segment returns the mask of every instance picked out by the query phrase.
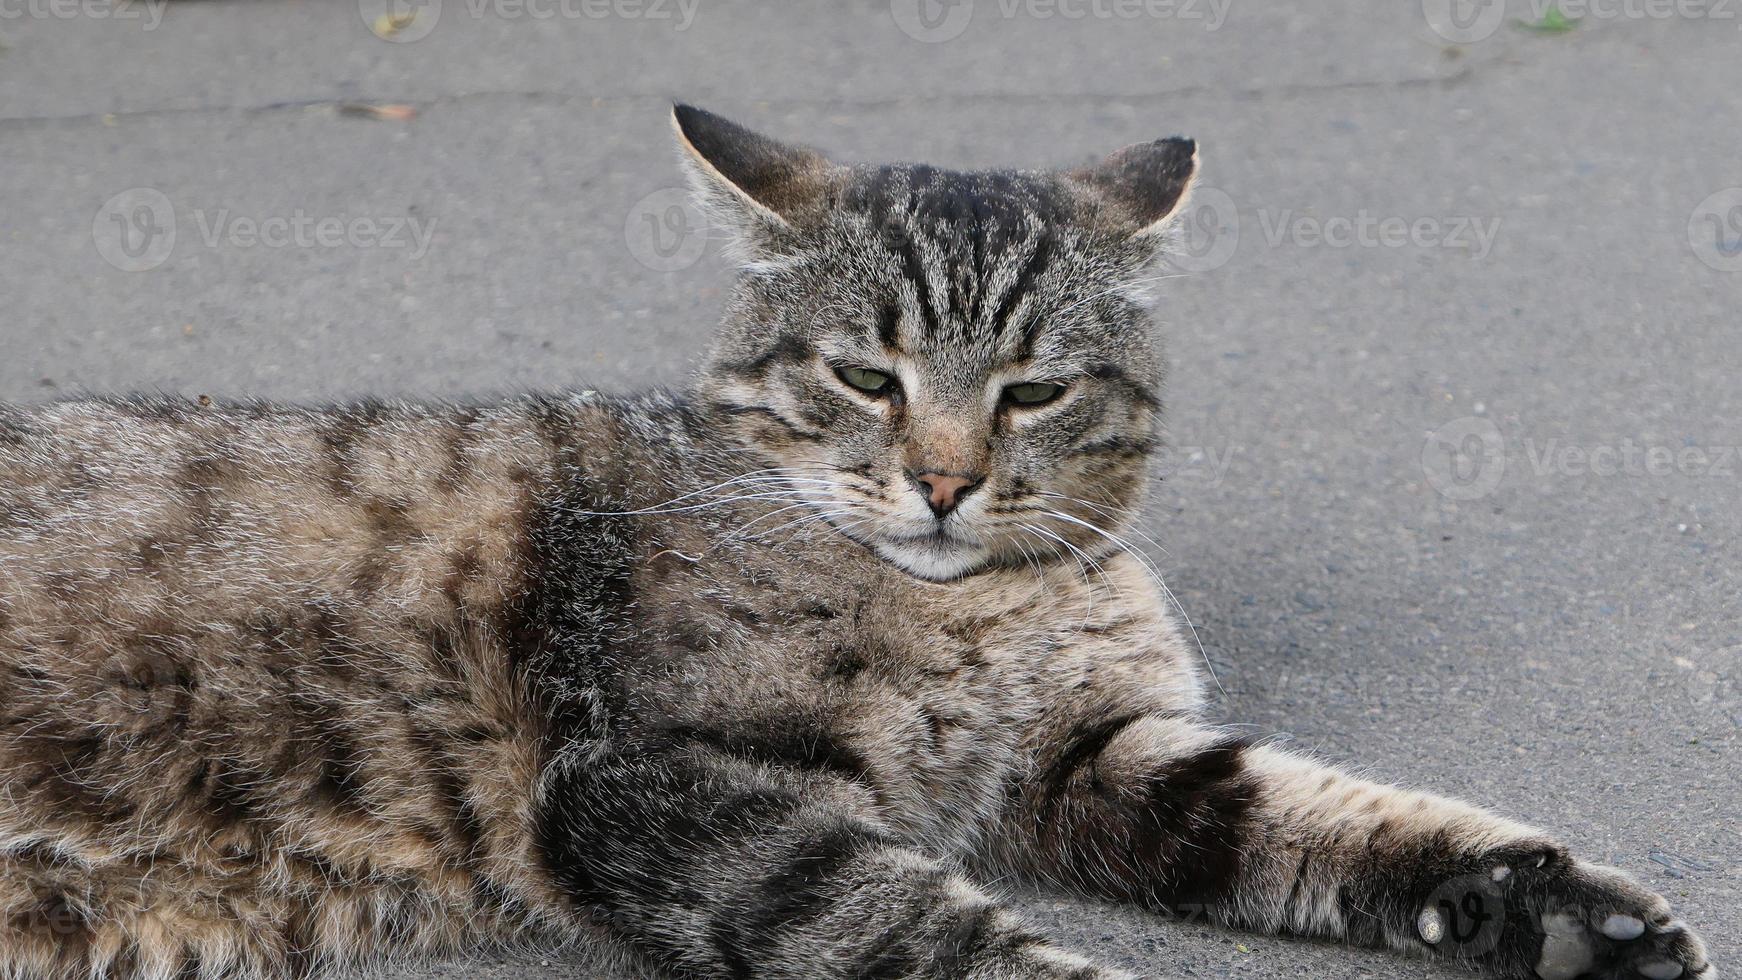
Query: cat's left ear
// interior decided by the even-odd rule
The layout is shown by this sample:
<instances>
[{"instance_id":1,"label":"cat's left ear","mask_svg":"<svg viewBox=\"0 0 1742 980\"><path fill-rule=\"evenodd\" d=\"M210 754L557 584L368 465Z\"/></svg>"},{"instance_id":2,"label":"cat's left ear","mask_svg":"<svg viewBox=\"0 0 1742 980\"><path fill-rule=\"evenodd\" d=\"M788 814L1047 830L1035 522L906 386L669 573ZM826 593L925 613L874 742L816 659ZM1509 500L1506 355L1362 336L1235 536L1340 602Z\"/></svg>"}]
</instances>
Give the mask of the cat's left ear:
<instances>
[{"instance_id":1,"label":"cat's left ear","mask_svg":"<svg viewBox=\"0 0 1742 980\"><path fill-rule=\"evenodd\" d=\"M781 245L827 205L830 193L841 171L815 150L783 144L701 109L680 104L673 107L672 120L690 180L700 202L714 218L728 226L739 243L755 256L781 252Z\"/></svg>"},{"instance_id":2,"label":"cat's left ear","mask_svg":"<svg viewBox=\"0 0 1742 980\"><path fill-rule=\"evenodd\" d=\"M1096 164L1068 172L1065 177L1089 191L1095 202L1093 222L1104 229L1134 239L1158 239L1185 206L1197 168L1197 149L1195 141L1177 136L1125 147Z\"/></svg>"}]
</instances>

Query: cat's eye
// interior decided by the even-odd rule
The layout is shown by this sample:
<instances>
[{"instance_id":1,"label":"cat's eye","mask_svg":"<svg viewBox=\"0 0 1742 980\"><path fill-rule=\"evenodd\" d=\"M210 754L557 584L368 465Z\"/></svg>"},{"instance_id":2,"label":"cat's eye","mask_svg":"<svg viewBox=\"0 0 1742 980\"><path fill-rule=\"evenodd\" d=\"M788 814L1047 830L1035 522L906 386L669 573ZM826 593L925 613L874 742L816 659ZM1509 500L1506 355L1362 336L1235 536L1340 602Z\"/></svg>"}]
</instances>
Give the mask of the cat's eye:
<instances>
[{"instance_id":1,"label":"cat's eye","mask_svg":"<svg viewBox=\"0 0 1742 980\"><path fill-rule=\"evenodd\" d=\"M1005 398L1012 403L1030 407L1044 405L1057 399L1065 390L1065 386L1059 384L1044 382L1028 382L1010 386L1004 391Z\"/></svg>"},{"instance_id":2,"label":"cat's eye","mask_svg":"<svg viewBox=\"0 0 1742 980\"><path fill-rule=\"evenodd\" d=\"M844 382L852 387L868 394L881 395L890 393L896 385L892 376L886 373L866 368L853 366L843 366L836 369L836 373Z\"/></svg>"}]
</instances>

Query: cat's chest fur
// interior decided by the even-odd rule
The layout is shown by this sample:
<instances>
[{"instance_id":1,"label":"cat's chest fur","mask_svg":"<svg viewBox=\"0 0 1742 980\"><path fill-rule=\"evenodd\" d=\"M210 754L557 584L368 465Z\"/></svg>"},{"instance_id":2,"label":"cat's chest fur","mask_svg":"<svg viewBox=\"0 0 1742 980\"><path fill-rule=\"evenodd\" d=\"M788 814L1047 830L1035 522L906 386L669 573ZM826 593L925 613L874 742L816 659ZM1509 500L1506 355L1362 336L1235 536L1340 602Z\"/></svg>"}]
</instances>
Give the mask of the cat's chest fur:
<instances>
[{"instance_id":1,"label":"cat's chest fur","mask_svg":"<svg viewBox=\"0 0 1742 980\"><path fill-rule=\"evenodd\" d=\"M1041 575L1029 568L991 572L952 584L926 583L895 570L820 524L799 538L720 542L720 531L667 524L643 538L629 581L629 618L614 643L631 654L607 658L625 672L612 680L631 693L636 726L714 745L721 751L771 764L830 771L872 788L879 811L902 831L944 847L965 845L1028 773L1023 732L1045 731L1044 715L1074 699L1121 709L1191 710L1201 697L1199 677L1142 566L1123 555L1103 562L1101 573L1055 568Z\"/></svg>"}]
</instances>

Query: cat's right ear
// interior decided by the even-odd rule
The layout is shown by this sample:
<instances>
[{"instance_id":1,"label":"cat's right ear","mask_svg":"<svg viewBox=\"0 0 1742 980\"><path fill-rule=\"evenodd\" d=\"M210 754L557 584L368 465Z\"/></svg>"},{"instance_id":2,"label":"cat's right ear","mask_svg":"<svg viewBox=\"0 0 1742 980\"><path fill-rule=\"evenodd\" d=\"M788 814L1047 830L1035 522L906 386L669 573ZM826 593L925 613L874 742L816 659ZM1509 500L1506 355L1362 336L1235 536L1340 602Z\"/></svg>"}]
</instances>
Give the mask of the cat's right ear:
<instances>
[{"instance_id":1,"label":"cat's right ear","mask_svg":"<svg viewBox=\"0 0 1742 980\"><path fill-rule=\"evenodd\" d=\"M1173 137L1129 146L1091 166L1067 172L1066 177L1089 190L1099 205L1095 215L1096 224L1137 241L1158 241L1186 203L1198 166L1196 141Z\"/></svg>"},{"instance_id":2,"label":"cat's right ear","mask_svg":"<svg viewBox=\"0 0 1742 980\"><path fill-rule=\"evenodd\" d=\"M684 165L699 201L714 219L728 226L739 246L753 258L777 254L810 217L826 207L830 189L840 171L814 150L782 144L709 112L680 103L672 108L672 123L684 155Z\"/></svg>"}]
</instances>

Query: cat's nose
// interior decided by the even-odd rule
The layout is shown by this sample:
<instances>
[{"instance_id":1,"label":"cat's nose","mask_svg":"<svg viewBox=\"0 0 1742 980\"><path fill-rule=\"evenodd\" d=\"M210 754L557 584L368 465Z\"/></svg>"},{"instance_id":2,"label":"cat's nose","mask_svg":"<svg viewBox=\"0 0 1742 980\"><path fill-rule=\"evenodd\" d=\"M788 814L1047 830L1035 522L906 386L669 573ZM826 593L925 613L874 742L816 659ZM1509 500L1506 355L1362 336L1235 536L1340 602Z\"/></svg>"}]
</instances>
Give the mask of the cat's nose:
<instances>
[{"instance_id":1,"label":"cat's nose","mask_svg":"<svg viewBox=\"0 0 1742 980\"><path fill-rule=\"evenodd\" d=\"M908 472L909 479L926 499L932 511L940 520L954 510L959 503L981 483L983 476L978 474L961 475L924 472L918 473Z\"/></svg>"}]
</instances>

